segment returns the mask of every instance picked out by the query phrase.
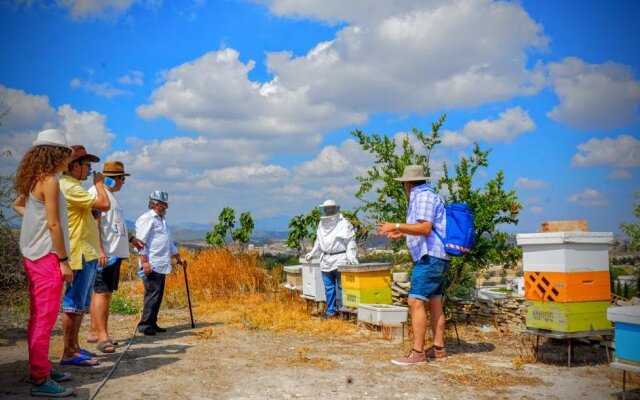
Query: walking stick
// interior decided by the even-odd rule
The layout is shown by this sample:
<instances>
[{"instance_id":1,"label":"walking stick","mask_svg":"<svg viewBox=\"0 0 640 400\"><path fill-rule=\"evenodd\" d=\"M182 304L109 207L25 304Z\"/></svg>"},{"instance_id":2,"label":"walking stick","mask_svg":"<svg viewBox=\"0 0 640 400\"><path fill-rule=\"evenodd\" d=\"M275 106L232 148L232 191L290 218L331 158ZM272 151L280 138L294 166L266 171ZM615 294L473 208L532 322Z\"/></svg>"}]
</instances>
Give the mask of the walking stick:
<instances>
[{"instance_id":1,"label":"walking stick","mask_svg":"<svg viewBox=\"0 0 640 400\"><path fill-rule=\"evenodd\" d=\"M188 301L189 311L190 312L191 328L195 328L195 325L193 316L192 307L188 282L186 270L186 262L182 263L183 268L184 276Z\"/></svg>"}]
</instances>

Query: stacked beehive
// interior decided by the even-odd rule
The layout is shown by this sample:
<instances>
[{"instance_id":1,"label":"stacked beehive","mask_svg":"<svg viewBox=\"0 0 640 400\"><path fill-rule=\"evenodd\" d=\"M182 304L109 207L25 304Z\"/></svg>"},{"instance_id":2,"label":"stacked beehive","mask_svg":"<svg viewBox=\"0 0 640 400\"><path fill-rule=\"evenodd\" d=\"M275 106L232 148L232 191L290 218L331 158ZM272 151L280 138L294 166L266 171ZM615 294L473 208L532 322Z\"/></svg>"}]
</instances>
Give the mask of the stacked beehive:
<instances>
[{"instance_id":1,"label":"stacked beehive","mask_svg":"<svg viewBox=\"0 0 640 400\"><path fill-rule=\"evenodd\" d=\"M387 263L366 263L357 265L342 265L338 267L341 274L342 292L342 302L344 307L351 308L357 308L359 304L392 304L391 280L390 265Z\"/></svg>"},{"instance_id":2,"label":"stacked beehive","mask_svg":"<svg viewBox=\"0 0 640 400\"><path fill-rule=\"evenodd\" d=\"M525 287L525 297L528 301L526 327L552 331L572 333L611 329L611 325L607 318L607 310L610 300L610 282L608 248L613 240L613 234L600 232L547 232L549 233L517 234L517 242L523 249L523 263Z\"/></svg>"}]
</instances>

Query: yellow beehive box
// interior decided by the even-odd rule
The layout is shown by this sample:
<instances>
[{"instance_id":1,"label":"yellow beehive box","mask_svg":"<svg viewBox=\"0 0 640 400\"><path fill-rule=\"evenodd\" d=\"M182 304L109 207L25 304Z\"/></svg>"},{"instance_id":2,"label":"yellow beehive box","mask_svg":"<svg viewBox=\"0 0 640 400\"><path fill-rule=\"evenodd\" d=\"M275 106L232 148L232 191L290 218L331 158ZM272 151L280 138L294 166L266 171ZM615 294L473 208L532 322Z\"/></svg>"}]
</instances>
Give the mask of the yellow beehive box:
<instances>
[{"instance_id":1,"label":"yellow beehive box","mask_svg":"<svg viewBox=\"0 0 640 400\"><path fill-rule=\"evenodd\" d=\"M343 288L342 294L343 306L351 308L357 308L359 304L392 304L392 295L391 288L387 286L388 287L355 289Z\"/></svg>"},{"instance_id":2,"label":"yellow beehive box","mask_svg":"<svg viewBox=\"0 0 640 400\"><path fill-rule=\"evenodd\" d=\"M607 317L607 309L609 306L609 301L578 302L568 303L562 303L546 301L530 301L527 306L527 314L526 327L568 333L611 329L611 324Z\"/></svg>"},{"instance_id":3,"label":"yellow beehive box","mask_svg":"<svg viewBox=\"0 0 640 400\"><path fill-rule=\"evenodd\" d=\"M390 272L387 268L386 270L362 272L352 272L344 269L341 273L341 277L342 287L345 288L359 289L374 288L390 286L391 282L391 276Z\"/></svg>"}]
</instances>

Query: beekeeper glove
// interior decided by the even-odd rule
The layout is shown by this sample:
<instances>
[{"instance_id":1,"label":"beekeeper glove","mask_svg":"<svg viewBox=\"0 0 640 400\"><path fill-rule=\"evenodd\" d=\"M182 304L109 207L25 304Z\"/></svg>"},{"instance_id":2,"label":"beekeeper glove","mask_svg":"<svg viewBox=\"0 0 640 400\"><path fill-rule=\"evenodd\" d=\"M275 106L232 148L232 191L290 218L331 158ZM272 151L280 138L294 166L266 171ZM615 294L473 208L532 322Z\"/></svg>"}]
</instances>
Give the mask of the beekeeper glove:
<instances>
[{"instance_id":1,"label":"beekeeper glove","mask_svg":"<svg viewBox=\"0 0 640 400\"><path fill-rule=\"evenodd\" d=\"M310 261L313 257L313 254L310 252L306 254L304 258L305 258L306 261Z\"/></svg>"},{"instance_id":2,"label":"beekeeper glove","mask_svg":"<svg viewBox=\"0 0 640 400\"><path fill-rule=\"evenodd\" d=\"M350 265L355 265L359 264L359 261L354 257L348 257L347 259L347 263Z\"/></svg>"}]
</instances>

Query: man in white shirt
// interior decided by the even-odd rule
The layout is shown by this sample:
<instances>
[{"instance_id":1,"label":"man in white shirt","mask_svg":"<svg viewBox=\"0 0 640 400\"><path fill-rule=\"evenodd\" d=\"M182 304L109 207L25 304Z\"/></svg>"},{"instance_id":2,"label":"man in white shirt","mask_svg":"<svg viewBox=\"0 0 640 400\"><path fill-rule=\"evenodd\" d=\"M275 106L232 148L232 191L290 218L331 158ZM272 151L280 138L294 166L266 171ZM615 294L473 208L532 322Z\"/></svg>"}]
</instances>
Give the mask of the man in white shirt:
<instances>
[{"instance_id":1,"label":"man in white shirt","mask_svg":"<svg viewBox=\"0 0 640 400\"><path fill-rule=\"evenodd\" d=\"M165 275L171 271L171 257L175 257L178 264L186 267L187 263L180 255L178 249L173 241L164 217L169 206L167 192L155 191L149 197L149 211L139 217L136 223L136 237L145 242L145 247L139 253L140 268L144 273L143 279L145 291L144 296L144 304L142 316L138 325L138 331L147 335L154 335L158 332L163 332L167 331L157 325L157 319L163 296L165 283Z\"/></svg>"},{"instance_id":2,"label":"man in white shirt","mask_svg":"<svg viewBox=\"0 0 640 400\"><path fill-rule=\"evenodd\" d=\"M115 182L113 186L105 185L106 193L112 207L107 211L94 211L93 214L97 224L100 237L100 256L98 260L98 267L94 284L94 291L91 303L91 323L87 341L91 343L97 343L97 349L104 353L115 353L115 347L118 343L112 340L108 333L108 327L109 307L112 294L118 287L122 259L129 259L129 245L130 241L137 248L141 249L144 245L141 241L133 236L129 236L125 221L123 212L115 193L121 190L126 177L131 175L125 172L123 163L119 161L106 161L103 168L103 176L112 178ZM96 188L92 187L88 191L95 194Z\"/></svg>"}]
</instances>

